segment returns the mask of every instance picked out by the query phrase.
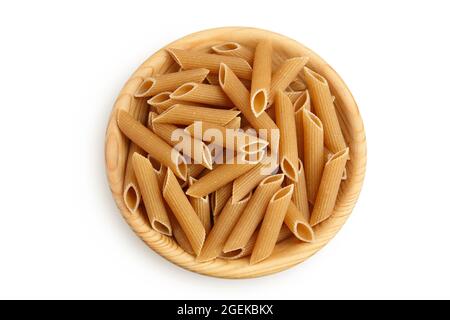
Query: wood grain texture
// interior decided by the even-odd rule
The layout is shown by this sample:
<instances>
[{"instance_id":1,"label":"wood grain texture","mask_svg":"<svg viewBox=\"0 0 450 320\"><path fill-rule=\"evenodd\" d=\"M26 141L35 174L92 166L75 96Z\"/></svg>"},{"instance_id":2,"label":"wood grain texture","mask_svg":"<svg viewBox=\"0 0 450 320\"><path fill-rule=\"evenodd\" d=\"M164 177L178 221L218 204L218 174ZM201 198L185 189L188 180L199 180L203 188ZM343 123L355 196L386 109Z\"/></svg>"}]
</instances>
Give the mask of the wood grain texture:
<instances>
[{"instance_id":1,"label":"wood grain texture","mask_svg":"<svg viewBox=\"0 0 450 320\"><path fill-rule=\"evenodd\" d=\"M174 240L151 229L145 214L130 215L123 202L123 180L129 142L118 128L115 120L118 109L129 110L131 99L140 83L153 69L158 73L161 69L171 65L169 55L163 48L148 59L136 70L120 92L114 105L106 132L105 153L106 166L109 183L114 198L127 223L146 244L159 254L173 263L191 271L210 276L226 278L252 278L280 272L304 261L313 255L330 241L341 228L348 218L358 198L364 180L366 164L366 141L364 127L358 108L349 90L341 78L327 63L311 50L295 41L284 36L267 31L253 28L228 27L203 31L189 35L166 46L187 49L199 49L226 41L236 41L254 49L257 42L268 36L272 38L274 51L281 50L286 57L309 56L308 67L324 76L328 80L332 93L335 97L336 110L343 126L343 133L350 150L350 159L347 164L347 180L342 182L335 208L330 218L313 229L317 239L312 243L300 243L293 237L277 244L272 255L261 263L249 265L249 257L233 260L218 259L204 263L197 262L194 257L178 246Z\"/></svg>"}]
</instances>

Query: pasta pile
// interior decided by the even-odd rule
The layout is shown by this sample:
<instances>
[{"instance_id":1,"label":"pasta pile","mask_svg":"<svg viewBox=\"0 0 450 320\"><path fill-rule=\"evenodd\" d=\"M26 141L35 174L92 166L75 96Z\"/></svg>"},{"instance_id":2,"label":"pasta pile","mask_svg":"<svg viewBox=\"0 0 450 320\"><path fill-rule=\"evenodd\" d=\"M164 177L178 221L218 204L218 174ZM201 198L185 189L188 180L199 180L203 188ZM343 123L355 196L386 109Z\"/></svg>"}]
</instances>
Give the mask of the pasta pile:
<instances>
[{"instance_id":1,"label":"pasta pile","mask_svg":"<svg viewBox=\"0 0 450 320\"><path fill-rule=\"evenodd\" d=\"M143 80L136 92L130 110L118 110L117 121L120 130L130 141L124 180L123 200L130 214L136 214L140 206L144 208L152 228L163 235L174 239L181 248L201 262L217 259L237 259L248 256L250 264L256 264L270 257L277 243L291 237L297 238L299 242L314 242L314 228L332 215L341 183L346 177L346 164L349 158L349 150L343 135L328 82L324 77L307 67L308 57L293 57L285 60L273 48L271 40L261 40L254 49L234 42L220 43L202 51L167 48L174 64L166 71ZM221 140L209 134L212 130L221 134Z\"/></svg>"}]
</instances>

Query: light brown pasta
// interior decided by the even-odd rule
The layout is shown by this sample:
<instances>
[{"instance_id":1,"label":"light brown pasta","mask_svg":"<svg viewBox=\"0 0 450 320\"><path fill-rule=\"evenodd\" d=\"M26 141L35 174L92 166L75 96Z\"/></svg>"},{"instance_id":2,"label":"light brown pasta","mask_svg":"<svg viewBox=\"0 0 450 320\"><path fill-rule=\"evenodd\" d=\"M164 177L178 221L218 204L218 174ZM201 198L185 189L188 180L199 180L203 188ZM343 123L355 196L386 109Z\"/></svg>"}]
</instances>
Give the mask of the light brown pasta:
<instances>
[{"instance_id":1,"label":"light brown pasta","mask_svg":"<svg viewBox=\"0 0 450 320\"><path fill-rule=\"evenodd\" d=\"M248 243L248 242L260 223L263 219L268 205L272 197L281 187L284 177L283 173L278 175L270 176L261 181L249 202L247 207L243 212L238 222L232 231L223 249L224 253L241 249Z\"/></svg>"},{"instance_id":2,"label":"light brown pasta","mask_svg":"<svg viewBox=\"0 0 450 320\"><path fill-rule=\"evenodd\" d=\"M300 96L304 94L304 91L292 91L290 92L286 92L286 94L289 98L291 101L291 102L295 104L295 103Z\"/></svg>"},{"instance_id":3,"label":"light brown pasta","mask_svg":"<svg viewBox=\"0 0 450 320\"><path fill-rule=\"evenodd\" d=\"M278 128L272 119L265 112L261 113L259 117L256 117L253 113L250 106L250 93L240 81L231 69L225 64L221 64L220 68L219 79L221 87L235 105L242 113L255 130L268 130L267 137L263 137L271 144L279 141L272 141L272 134L275 130L279 135Z\"/></svg>"},{"instance_id":4,"label":"light brown pasta","mask_svg":"<svg viewBox=\"0 0 450 320\"><path fill-rule=\"evenodd\" d=\"M178 125L189 125L197 121L203 121L212 123L224 126L232 120L238 115L239 115L240 111L209 108L188 105L180 104L176 104L169 108L158 116L154 118L153 123L164 123Z\"/></svg>"},{"instance_id":5,"label":"light brown pasta","mask_svg":"<svg viewBox=\"0 0 450 320\"><path fill-rule=\"evenodd\" d=\"M232 193L232 183L229 183L215 191L211 194L212 210L213 218L217 217L220 213L230 198ZM232 203L236 203L238 201L236 201Z\"/></svg>"},{"instance_id":6,"label":"light brown pasta","mask_svg":"<svg viewBox=\"0 0 450 320\"><path fill-rule=\"evenodd\" d=\"M320 184L324 163L323 131L322 123L319 118L306 109L303 109L303 119L304 141L304 165L306 180L308 198L311 203L314 203L315 197Z\"/></svg>"},{"instance_id":7,"label":"light brown pasta","mask_svg":"<svg viewBox=\"0 0 450 320\"><path fill-rule=\"evenodd\" d=\"M305 172L301 161L299 158L298 163L299 161L298 181L294 183L294 189L292 199L293 202L298 209L305 217L306 221L310 221L310 213L308 200L306 183Z\"/></svg>"},{"instance_id":8,"label":"light brown pasta","mask_svg":"<svg viewBox=\"0 0 450 320\"><path fill-rule=\"evenodd\" d=\"M172 231L171 226L159 185L157 176L155 174L154 169L150 161L142 155L135 153L132 158L132 162L134 170L142 196L151 227L162 234L170 236L172 235Z\"/></svg>"},{"instance_id":9,"label":"light brown pasta","mask_svg":"<svg viewBox=\"0 0 450 320\"><path fill-rule=\"evenodd\" d=\"M202 84L191 82L182 85L175 90L170 96L170 98L181 101L188 102L205 104L214 106L218 107L231 108L234 106L227 96L223 91L219 85Z\"/></svg>"},{"instance_id":10,"label":"light brown pasta","mask_svg":"<svg viewBox=\"0 0 450 320\"><path fill-rule=\"evenodd\" d=\"M257 238L250 260L250 264L255 264L269 257L275 246L290 203L293 191L293 185L290 185L277 191L270 200L259 232Z\"/></svg>"},{"instance_id":11,"label":"light brown pasta","mask_svg":"<svg viewBox=\"0 0 450 320\"><path fill-rule=\"evenodd\" d=\"M314 108L316 114L321 120L323 124L325 145L334 153L338 152L346 148L346 144L344 139L338 119L328 83L324 77L313 71L305 67L305 78Z\"/></svg>"},{"instance_id":12,"label":"light brown pasta","mask_svg":"<svg viewBox=\"0 0 450 320\"><path fill-rule=\"evenodd\" d=\"M252 50L236 42L225 42L220 44L211 47L212 51L220 55L238 57L243 59L252 64L254 56Z\"/></svg>"},{"instance_id":13,"label":"light brown pasta","mask_svg":"<svg viewBox=\"0 0 450 320\"><path fill-rule=\"evenodd\" d=\"M225 125L226 128L235 129L241 128L241 117L237 117L235 118Z\"/></svg>"},{"instance_id":14,"label":"light brown pasta","mask_svg":"<svg viewBox=\"0 0 450 320\"><path fill-rule=\"evenodd\" d=\"M205 230L200 220L183 191L172 171L168 169L163 188L163 196L176 218L189 241L193 250L197 256L200 252L205 239Z\"/></svg>"},{"instance_id":15,"label":"light brown pasta","mask_svg":"<svg viewBox=\"0 0 450 320\"><path fill-rule=\"evenodd\" d=\"M204 171L205 167L201 164L189 164L188 167L188 177L191 177L196 178Z\"/></svg>"},{"instance_id":16,"label":"light brown pasta","mask_svg":"<svg viewBox=\"0 0 450 320\"><path fill-rule=\"evenodd\" d=\"M270 93L269 100L269 105L274 101L275 95L278 90L284 91L289 85L298 75L307 63L309 59L308 57L295 57L284 61L277 70L273 73L272 77Z\"/></svg>"},{"instance_id":17,"label":"light brown pasta","mask_svg":"<svg viewBox=\"0 0 450 320\"><path fill-rule=\"evenodd\" d=\"M330 217L333 211L347 160L349 155L349 149L345 148L331 157L326 164L324 169L322 178L311 217L310 222L311 226L314 226L322 222Z\"/></svg>"},{"instance_id":18,"label":"light brown pasta","mask_svg":"<svg viewBox=\"0 0 450 320\"><path fill-rule=\"evenodd\" d=\"M211 73L215 74L219 73L220 64L223 63L227 64L239 78L247 79L250 80L252 76L252 69L249 63L245 60L241 58L214 54L202 53L195 51L190 51L171 48L167 50L178 64L185 70L200 68L207 68Z\"/></svg>"},{"instance_id":19,"label":"light brown pasta","mask_svg":"<svg viewBox=\"0 0 450 320\"><path fill-rule=\"evenodd\" d=\"M296 79L292 81L289 86L294 92L297 92L302 91L306 89L306 85L305 84L302 80L298 79Z\"/></svg>"},{"instance_id":20,"label":"light brown pasta","mask_svg":"<svg viewBox=\"0 0 450 320\"><path fill-rule=\"evenodd\" d=\"M180 101L170 98L170 94L173 92L168 91L166 92L162 92L152 97L151 99L147 100L147 103L159 111L163 111L176 104L180 104Z\"/></svg>"},{"instance_id":21,"label":"light brown pasta","mask_svg":"<svg viewBox=\"0 0 450 320\"><path fill-rule=\"evenodd\" d=\"M282 170L289 179L294 182L298 181L298 155L296 131L296 127L294 113L294 108L288 97L282 91L278 91L275 98L275 104L276 124L280 131L280 166Z\"/></svg>"},{"instance_id":22,"label":"light brown pasta","mask_svg":"<svg viewBox=\"0 0 450 320\"><path fill-rule=\"evenodd\" d=\"M211 220L210 215L211 217L210 204L209 198L210 197L206 196L201 198L197 198L189 197L190 202L193 208L200 220L205 229L205 230L207 236L211 229ZM189 185L192 185L196 180L195 178L191 177L189 179Z\"/></svg>"},{"instance_id":23,"label":"light brown pasta","mask_svg":"<svg viewBox=\"0 0 450 320\"><path fill-rule=\"evenodd\" d=\"M197 261L202 262L211 260L219 256L228 237L244 209L245 209L251 197L250 193L246 198L234 204L229 200L222 211L210 232L205 242L205 244L200 254L197 258Z\"/></svg>"},{"instance_id":24,"label":"light brown pasta","mask_svg":"<svg viewBox=\"0 0 450 320\"><path fill-rule=\"evenodd\" d=\"M314 232L308 221L305 217L299 210L292 201L289 204L287 212L285 217L284 222L295 236L298 239L304 242L313 242L315 238Z\"/></svg>"},{"instance_id":25,"label":"light brown pasta","mask_svg":"<svg viewBox=\"0 0 450 320\"><path fill-rule=\"evenodd\" d=\"M209 74L207 77L207 81L209 84L216 85L220 85L219 78L218 74ZM252 88L251 87L251 80L244 79L240 79L243 85L248 89Z\"/></svg>"},{"instance_id":26,"label":"light brown pasta","mask_svg":"<svg viewBox=\"0 0 450 320\"><path fill-rule=\"evenodd\" d=\"M187 178L187 167L185 159L175 150L158 136L139 122L134 119L126 111L118 110L117 122L120 129L129 139L146 151L149 155L174 171L177 176L185 181ZM177 162L171 160L176 158Z\"/></svg>"},{"instance_id":27,"label":"light brown pasta","mask_svg":"<svg viewBox=\"0 0 450 320\"><path fill-rule=\"evenodd\" d=\"M200 68L198 69L188 70L184 71L176 72L166 74L162 74L155 76L147 78L143 81L135 93L135 97L149 97L165 91L172 91L181 85L188 82L203 82L209 72L206 68Z\"/></svg>"},{"instance_id":28,"label":"light brown pasta","mask_svg":"<svg viewBox=\"0 0 450 320\"><path fill-rule=\"evenodd\" d=\"M257 44L255 51L255 57L253 67L253 71L251 87L250 103L253 114L257 117L263 112L264 112L268 103L271 83L272 69L272 45L271 40L263 40Z\"/></svg>"},{"instance_id":29,"label":"light brown pasta","mask_svg":"<svg viewBox=\"0 0 450 320\"><path fill-rule=\"evenodd\" d=\"M174 238L179 246L186 252L192 255L195 255L194 251L185 233L182 229L179 223L174 215L171 211L169 207L168 209L170 212L169 216L172 228L172 233Z\"/></svg>"},{"instance_id":30,"label":"light brown pasta","mask_svg":"<svg viewBox=\"0 0 450 320\"><path fill-rule=\"evenodd\" d=\"M297 99L294 103L295 122L296 128L297 146L299 157L300 159L304 160L304 143L303 120L303 110L306 109L311 111L311 108L309 92L307 90L302 92L302 93Z\"/></svg>"}]
</instances>

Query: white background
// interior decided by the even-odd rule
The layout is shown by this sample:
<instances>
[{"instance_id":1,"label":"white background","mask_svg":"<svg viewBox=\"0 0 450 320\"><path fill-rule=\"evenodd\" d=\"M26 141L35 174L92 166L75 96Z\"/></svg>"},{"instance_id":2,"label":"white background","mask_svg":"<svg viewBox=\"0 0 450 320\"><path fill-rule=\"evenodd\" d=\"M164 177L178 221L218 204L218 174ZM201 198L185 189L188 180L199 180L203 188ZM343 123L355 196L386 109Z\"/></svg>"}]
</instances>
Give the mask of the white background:
<instances>
[{"instance_id":1,"label":"white background","mask_svg":"<svg viewBox=\"0 0 450 320\"><path fill-rule=\"evenodd\" d=\"M213 299L252 298L450 298L450 142L449 76L450 72L450 21L447 1L205 1L2 1L0 5L0 151L0 298L209 298ZM170 264L146 247L132 232L121 217L108 188L103 159L105 129L109 113L116 95L133 70L152 53L164 45L186 34L208 28L233 25L265 28L290 36L315 50L339 72L354 94L365 122L368 142L368 170L361 197L349 221L331 243L306 263L282 273L254 280L230 281L197 275Z\"/></svg>"}]
</instances>

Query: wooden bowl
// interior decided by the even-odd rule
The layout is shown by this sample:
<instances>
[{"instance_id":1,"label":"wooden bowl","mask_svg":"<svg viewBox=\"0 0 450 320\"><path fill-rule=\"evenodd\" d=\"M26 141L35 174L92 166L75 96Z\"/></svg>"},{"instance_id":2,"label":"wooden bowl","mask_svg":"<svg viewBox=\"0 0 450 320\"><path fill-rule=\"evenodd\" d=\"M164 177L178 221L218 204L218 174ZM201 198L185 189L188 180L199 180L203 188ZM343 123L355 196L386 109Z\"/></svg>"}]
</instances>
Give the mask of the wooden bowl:
<instances>
[{"instance_id":1,"label":"wooden bowl","mask_svg":"<svg viewBox=\"0 0 450 320\"><path fill-rule=\"evenodd\" d=\"M350 160L347 164L347 179L342 182L334 212L330 218L315 228L316 240L313 244L301 243L291 237L277 245L272 255L267 259L255 265L250 265L248 257L237 260L225 260L219 259L203 263L196 262L195 258L182 250L172 239L153 231L143 213L132 215L125 207L122 196L123 192L123 183L128 147L128 142L116 125L116 114L118 109L128 109L133 96L143 78L160 71L167 70L173 63L168 54L162 49L150 57L134 72L121 91L114 105L107 128L105 154L108 179L115 200L122 214L135 233L150 247L168 260L184 268L201 274L226 278L251 278L275 273L299 264L314 254L331 240L347 220L358 198L365 174L366 158L366 144L364 127L356 104L348 88L336 72L322 59L312 51L299 43L282 35L268 31L252 28L227 27L198 32L187 36L166 46L190 49L202 49L226 41L234 41L254 48L259 38L272 37L274 49L278 51L286 58L297 56L309 56L308 66L325 77L328 81L334 96L346 140L350 148Z\"/></svg>"}]
</instances>

